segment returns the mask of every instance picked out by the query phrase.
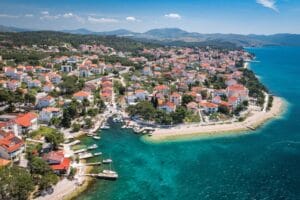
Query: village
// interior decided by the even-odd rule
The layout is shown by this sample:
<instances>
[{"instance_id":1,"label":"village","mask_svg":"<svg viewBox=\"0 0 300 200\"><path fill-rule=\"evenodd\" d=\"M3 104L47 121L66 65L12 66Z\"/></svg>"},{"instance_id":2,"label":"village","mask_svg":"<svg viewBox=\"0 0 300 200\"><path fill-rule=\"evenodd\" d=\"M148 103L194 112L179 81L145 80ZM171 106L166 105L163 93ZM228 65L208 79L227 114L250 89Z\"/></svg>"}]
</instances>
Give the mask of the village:
<instances>
[{"instance_id":1,"label":"village","mask_svg":"<svg viewBox=\"0 0 300 200\"><path fill-rule=\"evenodd\" d=\"M271 101L272 97L247 67L247 63L252 59L252 55L242 50L229 50L210 48L167 47L151 48L145 48L136 53L118 51L112 48L101 45L93 45L81 44L78 49L68 45L62 46L68 50L68 55L50 56L40 61L40 65L31 65L25 62L19 63L1 57L0 61L2 65L0 97L1 106L0 125L0 166L16 165L29 170L34 174L42 175L35 171L34 163L47 163L52 171L46 173L51 177L55 174L60 180L53 178L46 184L40 185L38 190L45 191L58 182L73 186L82 185L86 179L85 158L101 155L101 152L93 153L88 153L88 149L73 150L71 146L80 143L79 136L86 135L99 139L98 130L108 128L107 120L111 117L125 123L123 128L134 128L137 133L149 127L147 134L156 129L193 124L208 125L224 123L231 123L245 120L251 110L266 111L272 106ZM50 52L60 52L60 47L54 47L22 46L15 49L21 51L25 49L30 50ZM66 184L66 176L71 180ZM90 149L98 148L93 145Z\"/></svg>"}]
</instances>

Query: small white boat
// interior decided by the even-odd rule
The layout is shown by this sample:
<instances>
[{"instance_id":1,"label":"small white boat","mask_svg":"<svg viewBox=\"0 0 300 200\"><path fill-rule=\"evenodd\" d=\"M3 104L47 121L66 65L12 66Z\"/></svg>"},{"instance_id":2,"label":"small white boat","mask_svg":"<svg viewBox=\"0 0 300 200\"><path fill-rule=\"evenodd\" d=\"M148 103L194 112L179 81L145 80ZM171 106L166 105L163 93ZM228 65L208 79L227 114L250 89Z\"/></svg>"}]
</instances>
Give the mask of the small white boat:
<instances>
[{"instance_id":1,"label":"small white boat","mask_svg":"<svg viewBox=\"0 0 300 200\"><path fill-rule=\"evenodd\" d=\"M105 159L101 162L104 164L107 164L112 163L112 159Z\"/></svg>"},{"instance_id":2,"label":"small white boat","mask_svg":"<svg viewBox=\"0 0 300 200\"><path fill-rule=\"evenodd\" d=\"M89 150L95 149L99 147L98 146L97 144L94 144L86 148Z\"/></svg>"},{"instance_id":3,"label":"small white boat","mask_svg":"<svg viewBox=\"0 0 300 200\"><path fill-rule=\"evenodd\" d=\"M117 174L117 172L110 170L103 170L103 173L106 174Z\"/></svg>"},{"instance_id":4,"label":"small white boat","mask_svg":"<svg viewBox=\"0 0 300 200\"><path fill-rule=\"evenodd\" d=\"M107 125L103 125L102 127L101 125L101 129L107 129L111 128Z\"/></svg>"},{"instance_id":5,"label":"small white boat","mask_svg":"<svg viewBox=\"0 0 300 200\"><path fill-rule=\"evenodd\" d=\"M92 136L94 137L92 138L98 140L102 138L99 136Z\"/></svg>"},{"instance_id":6,"label":"small white boat","mask_svg":"<svg viewBox=\"0 0 300 200\"><path fill-rule=\"evenodd\" d=\"M96 156L102 155L102 152L97 152L92 155Z\"/></svg>"}]
</instances>

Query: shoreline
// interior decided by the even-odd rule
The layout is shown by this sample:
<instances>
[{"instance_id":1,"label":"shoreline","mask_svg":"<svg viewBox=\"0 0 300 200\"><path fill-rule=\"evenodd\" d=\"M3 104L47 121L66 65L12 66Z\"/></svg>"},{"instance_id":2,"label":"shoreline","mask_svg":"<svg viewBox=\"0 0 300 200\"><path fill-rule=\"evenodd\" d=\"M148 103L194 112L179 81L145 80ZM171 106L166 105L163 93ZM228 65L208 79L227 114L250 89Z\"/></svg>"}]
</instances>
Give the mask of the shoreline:
<instances>
[{"instance_id":1,"label":"shoreline","mask_svg":"<svg viewBox=\"0 0 300 200\"><path fill-rule=\"evenodd\" d=\"M283 98L274 96L273 104L270 110L266 112L260 111L252 111L250 115L244 121L240 122L236 122L229 124L222 124L202 126L198 125L185 125L168 129L158 129L153 132L151 136L144 136L143 139L146 142L155 143L166 142L203 139L207 139L212 138L228 136L235 136L243 134L250 134L250 132L254 131L258 128L263 125L267 122L280 116L286 111L287 103Z\"/></svg>"}]
</instances>

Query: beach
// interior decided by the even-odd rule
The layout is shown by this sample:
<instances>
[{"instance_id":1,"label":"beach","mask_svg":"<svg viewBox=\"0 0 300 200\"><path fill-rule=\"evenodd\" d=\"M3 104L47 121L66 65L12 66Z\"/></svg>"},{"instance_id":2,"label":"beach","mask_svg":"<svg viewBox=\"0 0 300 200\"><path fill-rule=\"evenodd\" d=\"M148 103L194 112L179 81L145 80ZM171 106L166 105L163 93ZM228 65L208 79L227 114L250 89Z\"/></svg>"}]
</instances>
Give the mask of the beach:
<instances>
[{"instance_id":1,"label":"beach","mask_svg":"<svg viewBox=\"0 0 300 200\"><path fill-rule=\"evenodd\" d=\"M249 115L244 121L240 122L235 122L223 124L207 125L199 125L201 124L193 125L188 125L188 124L170 128L168 129L157 129L153 132L151 136L146 136L145 139L147 141L154 142L167 141L181 139L187 139L195 137L199 138L200 137L206 138L209 137L215 137L222 136L230 134L241 134L241 133L254 130L269 120L274 118L280 116L285 109L286 102L282 98L278 97L274 97L273 104L270 110L265 112L266 111L252 111Z\"/></svg>"}]
</instances>

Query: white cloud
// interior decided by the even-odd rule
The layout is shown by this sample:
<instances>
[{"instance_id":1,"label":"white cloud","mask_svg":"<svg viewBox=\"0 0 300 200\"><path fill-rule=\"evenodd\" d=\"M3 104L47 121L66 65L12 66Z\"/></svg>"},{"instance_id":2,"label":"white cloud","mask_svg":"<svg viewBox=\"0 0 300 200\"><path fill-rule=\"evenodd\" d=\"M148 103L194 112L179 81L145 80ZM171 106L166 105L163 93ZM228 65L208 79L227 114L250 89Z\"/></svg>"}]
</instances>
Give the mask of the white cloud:
<instances>
[{"instance_id":1,"label":"white cloud","mask_svg":"<svg viewBox=\"0 0 300 200\"><path fill-rule=\"evenodd\" d=\"M130 16L126 17L126 20L129 21L137 21L137 19L136 18L132 16Z\"/></svg>"},{"instance_id":2,"label":"white cloud","mask_svg":"<svg viewBox=\"0 0 300 200\"><path fill-rule=\"evenodd\" d=\"M60 18L62 16L60 15L43 15L45 16L41 16L40 19L43 20L56 20Z\"/></svg>"},{"instance_id":3,"label":"white cloud","mask_svg":"<svg viewBox=\"0 0 300 200\"><path fill-rule=\"evenodd\" d=\"M47 11L42 11L41 14L44 15L49 15L49 12Z\"/></svg>"},{"instance_id":4,"label":"white cloud","mask_svg":"<svg viewBox=\"0 0 300 200\"><path fill-rule=\"evenodd\" d=\"M115 23L119 21L117 19L109 18L98 18L89 16L88 19L89 22L94 23Z\"/></svg>"},{"instance_id":5,"label":"white cloud","mask_svg":"<svg viewBox=\"0 0 300 200\"><path fill-rule=\"evenodd\" d=\"M174 19L181 19L181 16L179 14L175 13L171 13L163 15L167 18Z\"/></svg>"},{"instance_id":6,"label":"white cloud","mask_svg":"<svg viewBox=\"0 0 300 200\"><path fill-rule=\"evenodd\" d=\"M20 16L14 15L4 14L0 14L0 18L17 18Z\"/></svg>"},{"instance_id":7,"label":"white cloud","mask_svg":"<svg viewBox=\"0 0 300 200\"><path fill-rule=\"evenodd\" d=\"M279 12L279 11L276 5L276 1L274 0L256 0L257 3L260 4L265 7L273 10L277 12Z\"/></svg>"},{"instance_id":8,"label":"white cloud","mask_svg":"<svg viewBox=\"0 0 300 200\"><path fill-rule=\"evenodd\" d=\"M67 18L71 18L75 16L73 13L66 13L62 15L64 16L62 17Z\"/></svg>"},{"instance_id":9,"label":"white cloud","mask_svg":"<svg viewBox=\"0 0 300 200\"><path fill-rule=\"evenodd\" d=\"M23 16L28 17L33 17L35 15L31 14L26 14Z\"/></svg>"}]
</instances>

